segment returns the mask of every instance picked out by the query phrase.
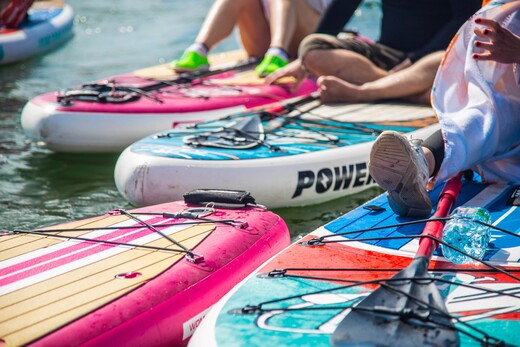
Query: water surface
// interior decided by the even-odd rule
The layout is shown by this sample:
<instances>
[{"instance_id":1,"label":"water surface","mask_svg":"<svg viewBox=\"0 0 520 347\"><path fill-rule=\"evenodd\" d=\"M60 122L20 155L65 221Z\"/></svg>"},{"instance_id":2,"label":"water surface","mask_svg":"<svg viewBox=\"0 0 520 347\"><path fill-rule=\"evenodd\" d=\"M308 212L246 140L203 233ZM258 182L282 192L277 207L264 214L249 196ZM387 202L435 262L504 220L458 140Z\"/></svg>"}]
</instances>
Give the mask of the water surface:
<instances>
[{"instance_id":1,"label":"water surface","mask_svg":"<svg viewBox=\"0 0 520 347\"><path fill-rule=\"evenodd\" d=\"M29 99L39 94L169 61L181 54L183 49L193 41L212 0L183 1L175 0L122 0L110 1L90 0L86 1L70 0L75 13L74 37L61 47L45 55L18 63L0 67L0 230L29 229L99 215L115 208L128 208L132 207L119 195L114 183L113 170L117 155L58 154L39 147L24 136L19 120L22 108ZM287 222L293 237L304 234L352 209L375 195L379 190L374 188L366 192L319 205L302 208L275 209ZM359 10L350 26L373 38L377 38L379 11L379 1L370 1ZM215 52L239 48L234 35L216 48Z\"/></svg>"}]
</instances>

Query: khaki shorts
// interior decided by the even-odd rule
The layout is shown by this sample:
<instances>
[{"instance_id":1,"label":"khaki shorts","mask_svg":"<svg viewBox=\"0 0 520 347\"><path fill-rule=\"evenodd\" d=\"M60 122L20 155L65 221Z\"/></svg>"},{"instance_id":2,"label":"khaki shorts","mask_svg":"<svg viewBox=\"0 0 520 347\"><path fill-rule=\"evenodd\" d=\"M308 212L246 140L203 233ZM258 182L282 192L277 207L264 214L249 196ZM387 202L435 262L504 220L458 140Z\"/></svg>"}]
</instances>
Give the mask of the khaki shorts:
<instances>
[{"instance_id":1,"label":"khaki shorts","mask_svg":"<svg viewBox=\"0 0 520 347\"><path fill-rule=\"evenodd\" d=\"M370 43L357 36L355 33L341 33L338 37L325 34L312 34L308 36L300 43L298 55L301 59L306 53L312 50L343 49L355 52L367 58L377 66L388 71L403 61L406 57L405 53L378 43Z\"/></svg>"}]
</instances>

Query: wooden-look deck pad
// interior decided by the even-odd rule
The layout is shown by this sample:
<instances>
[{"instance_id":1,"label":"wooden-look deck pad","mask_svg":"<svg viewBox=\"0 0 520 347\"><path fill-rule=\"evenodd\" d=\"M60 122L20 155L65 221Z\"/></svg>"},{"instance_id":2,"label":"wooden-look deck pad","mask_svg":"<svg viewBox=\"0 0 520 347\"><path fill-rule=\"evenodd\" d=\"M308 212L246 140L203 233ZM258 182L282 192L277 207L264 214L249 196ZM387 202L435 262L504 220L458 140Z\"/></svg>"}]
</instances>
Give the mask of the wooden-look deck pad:
<instances>
[{"instance_id":1,"label":"wooden-look deck pad","mask_svg":"<svg viewBox=\"0 0 520 347\"><path fill-rule=\"evenodd\" d=\"M133 73L135 76L143 78L161 80L168 80L174 78L179 75L170 67L170 63L166 63L137 70L136 69ZM211 66L217 67L220 65L236 63L244 60L248 58L245 52L240 50L226 52L214 54L208 56L208 59Z\"/></svg>"},{"instance_id":2,"label":"wooden-look deck pad","mask_svg":"<svg viewBox=\"0 0 520 347\"><path fill-rule=\"evenodd\" d=\"M7 346L24 345L110 302L140 286L167 269L185 256L184 252L148 249L131 246L114 245L98 242L56 238L50 235L13 234L0 236L0 340ZM54 234L98 240L103 240L165 248L175 250L181 249L169 240L140 223L122 215L102 217L60 225L60 229L94 228L88 231L66 231ZM191 251L215 229L215 224L201 224L192 226L181 225L157 228ZM158 216L146 216L147 223L172 223L172 219L168 219Z\"/></svg>"}]
</instances>

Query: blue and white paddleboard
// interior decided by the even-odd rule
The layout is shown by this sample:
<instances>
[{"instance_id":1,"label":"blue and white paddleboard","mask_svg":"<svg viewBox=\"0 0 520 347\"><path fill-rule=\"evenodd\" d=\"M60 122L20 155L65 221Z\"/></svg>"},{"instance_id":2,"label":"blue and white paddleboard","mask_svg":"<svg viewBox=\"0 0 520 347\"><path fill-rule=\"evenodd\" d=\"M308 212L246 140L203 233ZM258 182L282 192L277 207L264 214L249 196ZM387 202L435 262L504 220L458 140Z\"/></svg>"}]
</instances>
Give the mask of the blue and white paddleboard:
<instances>
[{"instance_id":1,"label":"blue and white paddleboard","mask_svg":"<svg viewBox=\"0 0 520 347\"><path fill-rule=\"evenodd\" d=\"M337 328L351 312L363 312L368 317L378 317L380 324L375 326L363 319L357 327L343 325L342 329L360 329L356 346L374 346L375 337L387 335L384 346L519 346L520 339L520 187L501 185L485 185L471 181L465 181L455 206L484 206L491 214L490 241L482 263L459 265L448 261L438 248L429 263L427 277L420 279L414 277L396 282L389 281L399 270L410 267L419 244L419 236L426 221L396 216L389 207L386 196L382 195L307 235L274 257L237 286L212 309L199 327L190 343L190 347L241 346L329 346ZM431 285L438 290L445 312L425 304L415 296L418 291L406 291L401 297L417 304L413 310L388 310L384 303L377 307L361 306L362 300L379 288L399 285L426 288ZM437 331L442 329L437 320L440 316L453 325L454 338L450 340L437 339ZM437 201L441 186L431 192L432 201ZM407 336L398 336L405 326L409 327ZM399 327L395 331L387 330L391 327Z\"/></svg>"},{"instance_id":2,"label":"blue and white paddleboard","mask_svg":"<svg viewBox=\"0 0 520 347\"><path fill-rule=\"evenodd\" d=\"M16 62L48 51L63 43L73 35L73 24L74 14L71 5L65 5L62 7L34 7L29 10L26 20L16 29L8 29L0 27L0 65Z\"/></svg>"},{"instance_id":3,"label":"blue and white paddleboard","mask_svg":"<svg viewBox=\"0 0 520 347\"><path fill-rule=\"evenodd\" d=\"M406 133L414 137L423 138L439 128L432 108L407 104L388 103L323 105L311 97L293 100L269 109L233 115L218 120L201 123L194 126L169 130L145 138L126 148L117 161L115 172L116 185L121 194L133 204L144 205L178 199L187 191L198 188L238 189L249 191L256 197L258 202L272 208L307 205L319 203L359 192L375 185L368 172L367 162L372 143L381 131L392 129Z\"/></svg>"}]
</instances>

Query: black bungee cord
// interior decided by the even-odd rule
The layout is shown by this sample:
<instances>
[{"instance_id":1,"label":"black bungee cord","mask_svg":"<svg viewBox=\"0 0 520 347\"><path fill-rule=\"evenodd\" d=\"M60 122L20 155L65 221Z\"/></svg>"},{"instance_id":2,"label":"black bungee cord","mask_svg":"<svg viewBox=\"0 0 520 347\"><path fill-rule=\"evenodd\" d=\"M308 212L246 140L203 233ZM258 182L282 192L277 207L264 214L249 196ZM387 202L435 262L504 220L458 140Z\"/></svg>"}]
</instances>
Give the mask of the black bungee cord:
<instances>
[{"instance_id":1,"label":"black bungee cord","mask_svg":"<svg viewBox=\"0 0 520 347\"><path fill-rule=\"evenodd\" d=\"M390 278L367 281L359 281L354 279L332 278L319 276L290 274L291 271L319 272L328 271L339 271L350 272L361 271L396 272L403 269L386 268L286 268L273 270L260 277L273 278L281 278L308 279L322 281L344 282L349 284L342 286L271 300L255 305L248 305L240 309L231 310L231 313L252 314L259 314L278 311L317 310L349 309L366 311L381 315L395 316L404 321L419 321L433 324L432 328L439 326L448 327L430 318L437 316L451 319L473 332L467 331L458 327L453 327L456 331L480 342L484 346L508 346L505 342L489 335L484 331L465 321L460 317L442 311L404 291L392 286L392 282L412 281L419 283L430 282L461 286L482 292L457 297L458 300L475 300L502 296L506 296L516 299L520 299L520 286L503 290L488 289L481 286L436 277L418 278L413 277L396 279ZM388 310L381 307L370 309L353 306L303 307L294 308L288 307L265 308L265 306L301 298L308 295L313 295L344 290L349 288L368 285L380 285L389 290L405 296L427 309L426 314L409 309L405 312L398 312L394 310ZM386 236L380 237L339 240L326 240L333 237L354 234L359 234L370 231L415 224L424 223L434 219L426 219L385 226L363 229L319 237L299 244L306 246L322 246L328 243L366 241L378 241L390 239L404 239L428 237L439 243L451 248L487 266L490 270L457 268L443 269L434 269L428 271L435 273L463 271L470 272L501 273L520 283L520 278L512 273L520 272L520 269L505 270L470 255L466 252L450 245L435 237L422 235L407 235L390 237ZM481 224L516 237L520 236L512 232L487 223L476 221ZM446 221L453 217L435 218L435 220Z\"/></svg>"},{"instance_id":2,"label":"black bungee cord","mask_svg":"<svg viewBox=\"0 0 520 347\"><path fill-rule=\"evenodd\" d=\"M75 232L101 230L108 230L135 229L137 226L105 227L87 227L72 229L53 229L31 230L14 230L1 232L0 235L12 235L21 234L45 236L62 239L81 241L129 247L159 251L165 251L186 254L186 259L193 262L200 262L205 258L201 255L195 253L157 228L162 227L166 227L184 225L211 224L219 223L240 228L247 228L247 222L231 220L217 220L200 217L196 214L185 211L178 213L171 213L165 212L161 213L147 212L142 212L130 213L123 209L116 209L109 212L113 215L121 214L140 223L145 227L160 235L179 248L175 249L166 247L160 247L114 241L88 238L76 236L54 234L64 232ZM157 225L150 224L135 215L160 215L166 218L174 218L193 219L198 220L191 222L168 223Z\"/></svg>"}]
</instances>

